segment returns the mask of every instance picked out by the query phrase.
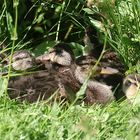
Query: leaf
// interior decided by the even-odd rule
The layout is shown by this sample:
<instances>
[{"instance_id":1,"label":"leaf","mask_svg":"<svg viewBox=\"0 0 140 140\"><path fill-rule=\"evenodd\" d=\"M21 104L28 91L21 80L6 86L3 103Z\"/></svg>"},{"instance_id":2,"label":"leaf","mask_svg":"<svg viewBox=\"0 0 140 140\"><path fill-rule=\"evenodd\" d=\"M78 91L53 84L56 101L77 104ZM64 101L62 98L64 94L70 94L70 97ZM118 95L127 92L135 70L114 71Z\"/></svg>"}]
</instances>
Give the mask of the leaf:
<instances>
[{"instance_id":1,"label":"leaf","mask_svg":"<svg viewBox=\"0 0 140 140\"><path fill-rule=\"evenodd\" d=\"M81 56L83 52L84 48L85 47L81 45L81 44L73 42L69 43L71 44L73 50L76 57Z\"/></svg>"},{"instance_id":2,"label":"leaf","mask_svg":"<svg viewBox=\"0 0 140 140\"><path fill-rule=\"evenodd\" d=\"M44 13L40 14L39 14L38 18L36 20L37 23L41 23L44 19Z\"/></svg>"},{"instance_id":3,"label":"leaf","mask_svg":"<svg viewBox=\"0 0 140 140\"><path fill-rule=\"evenodd\" d=\"M13 20L12 17L10 13L7 13L6 17L7 21L7 24L8 30L11 36L11 40L14 35L14 28L12 22L13 24Z\"/></svg>"},{"instance_id":4,"label":"leaf","mask_svg":"<svg viewBox=\"0 0 140 140\"><path fill-rule=\"evenodd\" d=\"M104 24L100 21L94 19L90 17L89 18L90 20L93 26L94 26L100 30L104 32L105 32Z\"/></svg>"},{"instance_id":5,"label":"leaf","mask_svg":"<svg viewBox=\"0 0 140 140\"><path fill-rule=\"evenodd\" d=\"M38 56L44 54L47 50L48 52L49 48L53 47L57 42L53 41L46 41L42 43L37 46L36 47L33 51L33 53L36 55L34 56Z\"/></svg>"},{"instance_id":6,"label":"leaf","mask_svg":"<svg viewBox=\"0 0 140 140\"><path fill-rule=\"evenodd\" d=\"M83 95L85 95L87 87L88 81L89 78L87 78L83 84L78 92L76 93L76 97L79 99L83 98Z\"/></svg>"},{"instance_id":7,"label":"leaf","mask_svg":"<svg viewBox=\"0 0 140 140\"><path fill-rule=\"evenodd\" d=\"M94 14L93 10L92 10L88 8L83 8L83 9L87 14L92 15Z\"/></svg>"},{"instance_id":8,"label":"leaf","mask_svg":"<svg viewBox=\"0 0 140 140\"><path fill-rule=\"evenodd\" d=\"M44 33L44 31L42 27L37 26L35 27L34 28L35 31L40 33Z\"/></svg>"}]
</instances>

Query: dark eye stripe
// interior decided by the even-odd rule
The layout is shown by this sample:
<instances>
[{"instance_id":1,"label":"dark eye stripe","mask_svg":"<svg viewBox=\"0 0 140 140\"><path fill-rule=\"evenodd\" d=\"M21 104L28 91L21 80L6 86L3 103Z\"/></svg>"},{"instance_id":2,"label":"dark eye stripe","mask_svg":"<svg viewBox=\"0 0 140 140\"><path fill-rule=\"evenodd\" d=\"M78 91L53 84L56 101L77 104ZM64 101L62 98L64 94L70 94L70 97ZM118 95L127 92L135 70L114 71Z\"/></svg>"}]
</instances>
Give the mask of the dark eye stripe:
<instances>
[{"instance_id":1,"label":"dark eye stripe","mask_svg":"<svg viewBox=\"0 0 140 140\"><path fill-rule=\"evenodd\" d=\"M131 81L127 80L125 83L126 86L130 86L132 84Z\"/></svg>"}]
</instances>

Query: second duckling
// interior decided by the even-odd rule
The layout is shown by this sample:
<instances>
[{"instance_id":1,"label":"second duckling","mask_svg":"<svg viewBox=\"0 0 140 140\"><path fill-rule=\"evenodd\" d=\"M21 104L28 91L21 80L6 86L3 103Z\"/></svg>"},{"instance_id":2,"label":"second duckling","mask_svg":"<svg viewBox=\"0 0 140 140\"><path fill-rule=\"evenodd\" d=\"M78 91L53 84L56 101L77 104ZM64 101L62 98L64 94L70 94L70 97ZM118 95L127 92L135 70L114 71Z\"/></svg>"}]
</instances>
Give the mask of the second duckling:
<instances>
[{"instance_id":1,"label":"second duckling","mask_svg":"<svg viewBox=\"0 0 140 140\"><path fill-rule=\"evenodd\" d=\"M105 104L109 102L114 100L113 91L112 93L111 86L109 86L103 83L101 83L95 80L95 78L92 78L88 80L87 87L86 95L85 100L86 103L91 104L98 103ZM96 61L93 57L89 56L86 56L79 58L80 60L81 61L77 60L77 67L75 71L75 75L76 79L81 83L79 84L83 84L86 78L87 78L90 71L93 67L95 65ZM96 74L95 75L93 73L93 76L99 75L97 74L100 73L103 71L103 68L98 66L96 68L95 66L95 70Z\"/></svg>"}]
</instances>

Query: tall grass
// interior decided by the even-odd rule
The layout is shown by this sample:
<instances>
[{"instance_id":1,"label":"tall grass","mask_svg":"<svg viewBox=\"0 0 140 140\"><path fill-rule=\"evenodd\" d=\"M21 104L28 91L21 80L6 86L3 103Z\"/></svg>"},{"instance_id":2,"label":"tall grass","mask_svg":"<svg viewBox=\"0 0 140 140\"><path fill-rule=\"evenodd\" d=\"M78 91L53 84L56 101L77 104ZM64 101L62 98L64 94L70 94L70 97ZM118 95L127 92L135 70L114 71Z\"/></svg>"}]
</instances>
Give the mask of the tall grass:
<instances>
[{"instance_id":1,"label":"tall grass","mask_svg":"<svg viewBox=\"0 0 140 140\"><path fill-rule=\"evenodd\" d=\"M139 38L140 32L140 11L139 9L140 1L136 0L137 1L132 0L129 0L125 1L116 1L117 5L116 7L108 9L107 16L108 14L108 19L110 20L112 24L110 30L111 36L109 37L109 41L112 45L118 52L123 60L123 62L128 66L126 67L130 67L136 64L140 58L140 42Z\"/></svg>"},{"instance_id":2,"label":"tall grass","mask_svg":"<svg viewBox=\"0 0 140 140\"><path fill-rule=\"evenodd\" d=\"M23 103L22 104L12 100L12 101L5 95L6 83L7 79L0 77L0 97L0 139L4 140L27 139L48 139L50 140L55 139L60 140L64 139L71 140L87 139L85 140L97 139L101 140L108 139L112 140L121 139L127 140L140 139L140 109L139 105L134 106L125 101L120 103L114 102L105 106L98 105L86 106L82 104L78 105L72 105L65 107L54 102L52 106L49 105L45 102L38 102L33 104ZM41 5L37 5L38 1L37 0L26 14L25 19L23 21L25 24L20 24L23 30L19 27L18 20L20 16L18 9L18 1L20 5L22 1L13 0L13 5L14 7L10 9L9 5L12 5L8 0L0 1L1 6L0 15L0 40L4 41L6 37L7 48L2 49L0 53L7 52L7 58L9 54L13 54L15 48L17 49L24 45L26 49L33 44L38 45L35 40L39 38L38 37L34 39L35 36L30 35L31 32L35 33L36 32L40 34L39 42L44 43L43 48L39 46L39 52L44 48L50 47L49 44L52 40L63 41L73 42L82 44L81 37L87 24L94 24L90 21L95 19L91 16L95 12L92 7L87 9L93 12L91 15L87 13L85 9L83 11L83 4L86 4L84 0L78 1L70 0L62 2L52 3L48 0L47 7L41 7ZM140 41L139 37L140 33L140 12L139 8L140 2L139 0L135 0L120 1L118 0L115 7L111 8L104 4L100 7L99 12L104 13L105 11L107 21L104 19L104 26L108 34L107 41L117 51L121 58L123 63L129 68L133 65L135 66L140 56ZM55 13L51 18L53 17L53 21L48 16L48 20L45 19L45 13L49 12L49 7L54 7ZM26 19L34 7L36 7L34 20L31 21ZM24 33L23 37L19 32ZM67 28L62 28L67 24ZM46 40L47 39L49 40L47 45ZM11 70L9 66L9 75ZM72 3L76 4L73 7ZM64 30L64 35L61 34ZM27 24L30 21L30 25Z\"/></svg>"},{"instance_id":3,"label":"tall grass","mask_svg":"<svg viewBox=\"0 0 140 140\"><path fill-rule=\"evenodd\" d=\"M103 31L107 33L108 35L108 40L109 44L113 47L120 57L122 61L125 65L127 68L127 69L135 65L137 65L136 64L140 58L140 48L139 50L140 44L139 36L140 34L140 12L138 6L139 8L140 3L138 0L134 1L135 0L130 0L122 1L118 0L114 2L113 4L111 0L105 0L101 2L98 2L98 7L97 7L94 5L88 9L86 9L87 12L92 24L98 28L99 28L100 31ZM99 21L94 19L91 14L96 14L94 13L98 13L98 19L100 16L100 23Z\"/></svg>"},{"instance_id":4,"label":"tall grass","mask_svg":"<svg viewBox=\"0 0 140 140\"><path fill-rule=\"evenodd\" d=\"M90 107L83 106L79 105L71 106L68 110L58 105L60 104L55 103L51 106L49 106L45 103L38 103L30 105L26 104L17 104L16 102L7 100L8 104L6 106L2 105L3 101L1 101L1 105L0 118L1 121L0 126L0 131L1 139L50 139L48 140L55 139L75 139L73 140L82 139L135 139L139 139L139 122L140 124L139 117L139 107L133 107L126 102L120 103L122 104L113 103L104 107L99 106L101 105L94 105Z\"/></svg>"}]
</instances>

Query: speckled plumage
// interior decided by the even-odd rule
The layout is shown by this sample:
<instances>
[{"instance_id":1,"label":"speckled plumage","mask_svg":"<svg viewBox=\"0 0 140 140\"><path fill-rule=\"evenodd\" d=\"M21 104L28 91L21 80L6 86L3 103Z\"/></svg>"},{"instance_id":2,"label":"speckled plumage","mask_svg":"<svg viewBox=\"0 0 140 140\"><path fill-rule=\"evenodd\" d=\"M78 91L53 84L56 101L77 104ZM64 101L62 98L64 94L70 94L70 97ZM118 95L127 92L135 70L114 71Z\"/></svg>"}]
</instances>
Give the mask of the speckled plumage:
<instances>
[{"instance_id":1,"label":"speckled plumage","mask_svg":"<svg viewBox=\"0 0 140 140\"><path fill-rule=\"evenodd\" d=\"M15 70L19 71L23 71L33 68L35 65L34 57L27 51L25 50L21 50L19 51L18 51L13 54L12 61L12 68Z\"/></svg>"}]
</instances>

